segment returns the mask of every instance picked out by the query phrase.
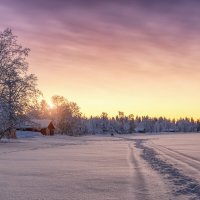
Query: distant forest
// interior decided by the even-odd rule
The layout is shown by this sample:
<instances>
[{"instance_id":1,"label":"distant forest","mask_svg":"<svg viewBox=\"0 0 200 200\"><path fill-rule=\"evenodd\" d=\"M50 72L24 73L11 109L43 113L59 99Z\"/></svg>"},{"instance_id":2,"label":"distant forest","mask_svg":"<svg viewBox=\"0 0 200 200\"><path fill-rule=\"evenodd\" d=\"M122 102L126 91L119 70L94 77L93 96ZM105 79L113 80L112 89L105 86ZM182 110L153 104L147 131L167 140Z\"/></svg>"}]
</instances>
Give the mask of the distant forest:
<instances>
[{"instance_id":1,"label":"distant forest","mask_svg":"<svg viewBox=\"0 0 200 200\"><path fill-rule=\"evenodd\" d=\"M109 117L107 113L103 112L100 116L92 116L89 118L85 117L80 113L79 108L75 103L69 102L63 97L57 96L52 97L53 103L56 99L57 104L53 108L49 108L46 102L43 100L40 105L40 109L31 115L37 118L45 119L46 118L50 118L55 121L59 130L61 134L75 135L94 134L124 134L141 133L145 133L176 132L196 132L200 131L200 120L195 120L192 118L181 118L177 120L173 119L168 119L164 117L134 116L133 114L126 116L123 112L119 112L117 116L113 117ZM58 99L61 99L60 103L58 103Z\"/></svg>"}]
</instances>

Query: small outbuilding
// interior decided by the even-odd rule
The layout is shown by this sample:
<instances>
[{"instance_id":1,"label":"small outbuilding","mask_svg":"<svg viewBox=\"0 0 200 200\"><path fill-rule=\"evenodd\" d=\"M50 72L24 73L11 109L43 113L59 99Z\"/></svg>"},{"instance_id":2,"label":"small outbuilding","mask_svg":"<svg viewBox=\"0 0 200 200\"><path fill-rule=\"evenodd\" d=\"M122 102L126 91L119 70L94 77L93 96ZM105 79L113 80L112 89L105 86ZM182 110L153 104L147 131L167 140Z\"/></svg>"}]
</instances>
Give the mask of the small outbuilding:
<instances>
[{"instance_id":1,"label":"small outbuilding","mask_svg":"<svg viewBox=\"0 0 200 200\"><path fill-rule=\"evenodd\" d=\"M40 122L40 129L41 127L40 132L44 135L50 135L50 136L54 135L55 126L54 126L52 121L45 120L47 121L44 120Z\"/></svg>"},{"instance_id":2,"label":"small outbuilding","mask_svg":"<svg viewBox=\"0 0 200 200\"><path fill-rule=\"evenodd\" d=\"M34 120L29 120L31 121L24 123L26 124L21 125L19 129L21 130L28 131L33 131L40 132L44 135L50 135L50 136L54 135L55 127L52 121L53 120L44 119L38 120L40 119L32 119Z\"/></svg>"}]
</instances>

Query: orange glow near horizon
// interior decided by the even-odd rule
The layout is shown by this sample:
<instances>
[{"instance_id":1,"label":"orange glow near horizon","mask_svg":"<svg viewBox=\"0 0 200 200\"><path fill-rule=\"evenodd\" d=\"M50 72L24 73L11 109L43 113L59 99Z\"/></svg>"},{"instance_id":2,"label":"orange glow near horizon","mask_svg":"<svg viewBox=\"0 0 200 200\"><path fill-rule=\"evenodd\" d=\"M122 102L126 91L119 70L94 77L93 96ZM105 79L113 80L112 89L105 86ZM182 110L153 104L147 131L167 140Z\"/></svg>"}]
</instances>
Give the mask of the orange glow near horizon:
<instances>
[{"instance_id":1,"label":"orange glow near horizon","mask_svg":"<svg viewBox=\"0 0 200 200\"><path fill-rule=\"evenodd\" d=\"M164 116L172 118L176 118L188 116L189 117L200 118L200 108L199 104L200 100L200 82L199 84L200 72L196 71L199 63L194 54L195 63L191 58L179 56L175 57L172 55L165 55L162 51L149 58L149 55L144 52L136 52L134 57L128 54L124 53L117 55L113 55L115 51L114 49L107 50L107 56L96 50L97 46L92 50L97 53L91 59L79 57L66 58L64 50L60 49L60 56L57 52L53 53L49 53L48 47L44 53L44 58L37 54L36 47L33 47L30 57L30 62L31 72L35 73L39 79L39 86L43 93L45 98L50 104L52 95L60 95L65 96L68 100L76 102L81 108L81 111L87 116L94 115L92 116L100 115L102 111L108 112L110 116L115 116L119 111L123 111L128 114L158 116ZM86 52L90 54L87 50L83 49L82 52ZM171 65L167 62L170 58ZM188 68L190 63L193 68ZM183 67L178 67L178 63Z\"/></svg>"},{"instance_id":2,"label":"orange glow near horizon","mask_svg":"<svg viewBox=\"0 0 200 200\"><path fill-rule=\"evenodd\" d=\"M52 95L60 95L65 96L68 100L76 102L80 107L82 113L89 117L91 115L95 116L100 115L103 111L108 113L111 116L117 116L118 111L122 111L126 114L132 114L142 116L142 115L157 116L163 116L171 118L190 117L199 118L199 104L200 96L197 91L199 90L198 80L191 80L183 83L180 78L173 78L165 77L152 79L143 75L138 76L127 76L118 78L110 76L110 78L94 78L89 80L89 83L85 82L85 78L77 75L77 78L75 75L66 80L64 75L64 77L54 81L50 88L48 82L41 78L39 82L41 88L48 103L50 104ZM121 78L120 82L117 81ZM129 80L133 78L133 81ZM191 90L191 84L193 87Z\"/></svg>"},{"instance_id":3,"label":"orange glow near horizon","mask_svg":"<svg viewBox=\"0 0 200 200\"><path fill-rule=\"evenodd\" d=\"M30 62L31 72L35 73L39 79L39 86L43 93L49 104L53 95L60 95L65 96L68 100L76 102L80 107L82 113L89 117L91 115L95 116L99 115L103 112L107 112L111 116L117 115L118 111L123 111L127 114L157 116L165 116L170 118L189 117L200 118L200 108L199 104L200 100L200 85L199 80L200 72L196 73L195 69L199 63L193 63L193 69L187 68L191 60L181 57L173 58L172 65L183 62L183 68L173 67L171 70L166 61L170 58L160 53L151 59L147 57L145 53L139 52L139 55L135 55L136 59L140 58L141 62L139 61L135 64L132 56L124 55L120 58L112 54L114 50L109 50L107 54L111 53L110 58L101 57L100 52L96 54L95 60L84 59L77 57L69 61L65 58L64 51L60 53L59 60L57 55L51 54L47 60L46 56L38 59L36 52L33 47L30 57ZM161 63L164 67L154 67L160 65ZM49 55L48 50L44 55Z\"/></svg>"}]
</instances>

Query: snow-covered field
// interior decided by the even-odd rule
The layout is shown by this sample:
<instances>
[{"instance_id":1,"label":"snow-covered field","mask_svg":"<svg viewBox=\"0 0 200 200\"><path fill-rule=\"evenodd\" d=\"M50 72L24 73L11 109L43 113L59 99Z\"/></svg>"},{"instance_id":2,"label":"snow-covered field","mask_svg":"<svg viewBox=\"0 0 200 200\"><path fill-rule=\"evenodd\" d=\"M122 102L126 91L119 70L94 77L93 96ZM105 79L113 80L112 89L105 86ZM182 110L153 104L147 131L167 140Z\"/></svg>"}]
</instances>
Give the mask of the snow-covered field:
<instances>
[{"instance_id":1,"label":"snow-covered field","mask_svg":"<svg viewBox=\"0 0 200 200\"><path fill-rule=\"evenodd\" d=\"M185 134L142 136L95 136L75 137L61 136L45 137L36 133L34 134L28 133L28 137L22 133L18 133L19 139L0 143L0 200L87 200L166 200L173 199L177 200L196 199L200 199L200 134Z\"/></svg>"}]
</instances>

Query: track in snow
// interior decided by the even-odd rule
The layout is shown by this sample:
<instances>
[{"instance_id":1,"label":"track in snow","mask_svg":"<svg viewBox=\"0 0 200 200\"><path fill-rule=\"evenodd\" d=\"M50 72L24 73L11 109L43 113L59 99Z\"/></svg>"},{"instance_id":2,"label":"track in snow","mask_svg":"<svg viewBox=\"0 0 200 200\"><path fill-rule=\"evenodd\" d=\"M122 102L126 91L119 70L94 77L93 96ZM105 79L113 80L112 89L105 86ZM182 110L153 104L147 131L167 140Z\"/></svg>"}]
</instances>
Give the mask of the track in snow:
<instances>
[{"instance_id":1,"label":"track in snow","mask_svg":"<svg viewBox=\"0 0 200 200\"><path fill-rule=\"evenodd\" d=\"M145 180L145 175L142 173L140 165L137 159L136 158L134 150L131 144L128 145L129 151L129 160L131 165L131 170L133 170L133 177L134 181L132 183L132 189L137 192L135 192L135 198L138 200L149 200L148 193L148 191L147 186Z\"/></svg>"},{"instance_id":2,"label":"track in snow","mask_svg":"<svg viewBox=\"0 0 200 200\"><path fill-rule=\"evenodd\" d=\"M200 171L200 160L191 156L189 156L183 153L181 153L172 149L165 147L161 145L152 145L156 151L160 152L167 156L171 157L171 158L176 160L191 167L195 170Z\"/></svg>"},{"instance_id":3,"label":"track in snow","mask_svg":"<svg viewBox=\"0 0 200 200\"><path fill-rule=\"evenodd\" d=\"M46 199L51 200L57 199L62 200L68 199L73 200L79 199L96 200L108 199L109 200L160 200L179 200L200 199L199 185L198 181L191 177L189 173L185 173L176 166L169 164L168 160L179 163L189 169L195 174L199 173L199 167L200 163L198 159L185 154L163 146L155 144L149 140L145 143L146 140L140 140L133 137L127 138L121 136L117 137L87 136L87 137L74 138L70 137L37 138L30 140L21 140L21 142L2 144L0 146L0 158L1 162L0 167L0 199L9 200L19 199L24 200Z\"/></svg>"},{"instance_id":4,"label":"track in snow","mask_svg":"<svg viewBox=\"0 0 200 200\"><path fill-rule=\"evenodd\" d=\"M182 197L187 196L191 199L200 199L200 185L198 181L185 174L179 169L175 167L171 164L163 160L163 156L171 156L173 159L188 165L193 168L193 169L198 171L199 170L199 166L198 165L199 161L195 159L174 151L166 148L164 147L154 145L152 149L144 145L145 140L140 139L136 139L138 140L135 140L135 145L138 149L142 149L142 152L141 157L149 163L152 168L161 174L164 178L168 180L169 184L173 184L170 186L174 189L173 192L174 195ZM162 156L158 156L158 152L162 152Z\"/></svg>"}]
</instances>

